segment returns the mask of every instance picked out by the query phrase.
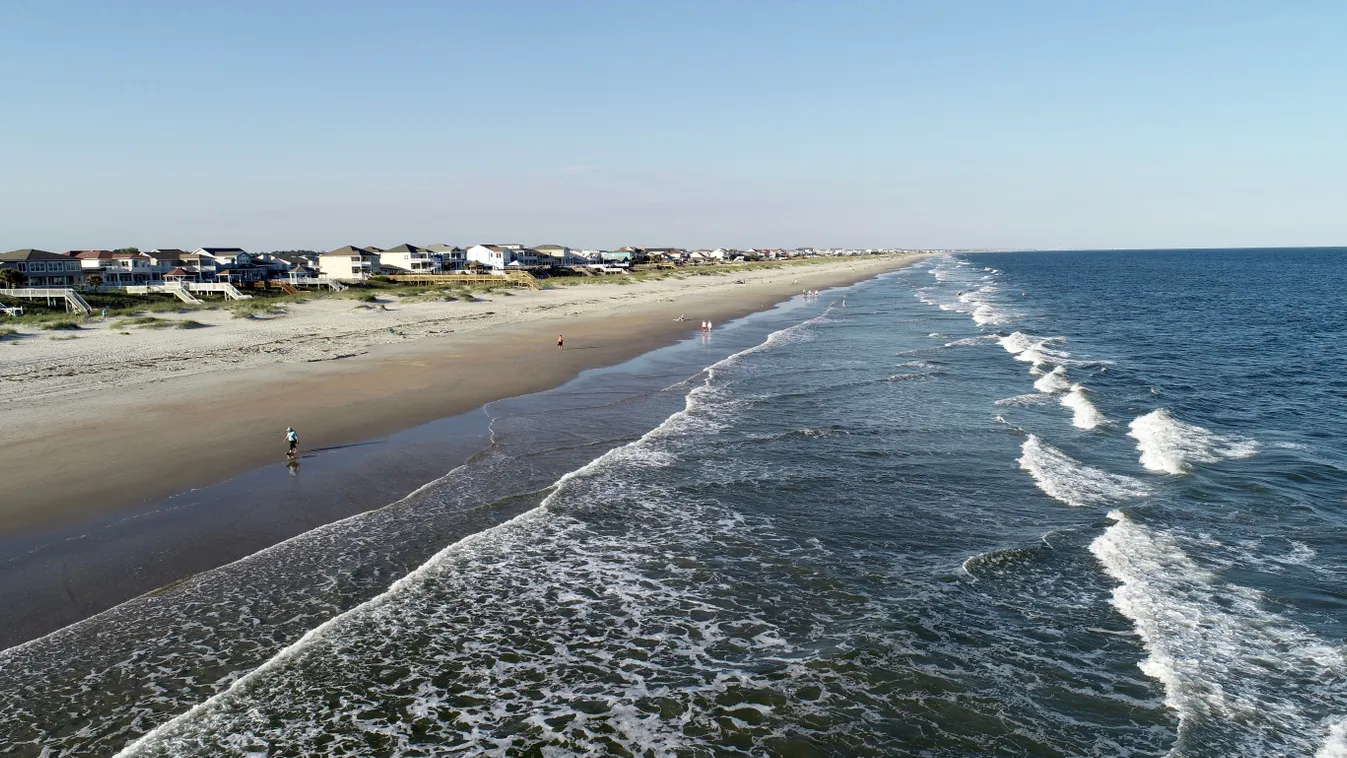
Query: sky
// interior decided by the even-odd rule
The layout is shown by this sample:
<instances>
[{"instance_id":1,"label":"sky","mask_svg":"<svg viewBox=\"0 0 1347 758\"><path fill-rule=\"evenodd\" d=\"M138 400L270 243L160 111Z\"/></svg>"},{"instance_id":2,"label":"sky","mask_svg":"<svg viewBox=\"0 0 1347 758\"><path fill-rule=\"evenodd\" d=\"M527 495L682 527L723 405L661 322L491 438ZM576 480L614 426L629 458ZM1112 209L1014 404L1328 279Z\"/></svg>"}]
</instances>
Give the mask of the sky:
<instances>
[{"instance_id":1,"label":"sky","mask_svg":"<svg viewBox=\"0 0 1347 758\"><path fill-rule=\"evenodd\" d=\"M0 0L0 249L239 246L256 251L435 242L712 247L1099 248L1347 245L1347 2L1090 2L635 0L360 1L234 0L226 3Z\"/></svg>"}]
</instances>

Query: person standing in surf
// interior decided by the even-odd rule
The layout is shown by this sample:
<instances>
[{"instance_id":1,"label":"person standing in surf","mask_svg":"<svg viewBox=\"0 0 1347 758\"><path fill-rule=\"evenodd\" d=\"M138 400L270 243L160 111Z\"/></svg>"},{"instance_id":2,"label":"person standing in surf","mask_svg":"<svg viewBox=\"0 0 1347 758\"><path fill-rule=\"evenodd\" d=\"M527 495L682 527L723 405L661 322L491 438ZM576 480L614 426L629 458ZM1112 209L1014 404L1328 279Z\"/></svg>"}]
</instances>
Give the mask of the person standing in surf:
<instances>
[{"instance_id":1,"label":"person standing in surf","mask_svg":"<svg viewBox=\"0 0 1347 758\"><path fill-rule=\"evenodd\" d=\"M557 343L557 349L564 349L564 336L559 333Z\"/></svg>"},{"instance_id":2,"label":"person standing in surf","mask_svg":"<svg viewBox=\"0 0 1347 758\"><path fill-rule=\"evenodd\" d=\"M285 438L288 444L288 448L287 457L294 458L297 454L298 436L296 431L291 427L287 427Z\"/></svg>"}]
</instances>

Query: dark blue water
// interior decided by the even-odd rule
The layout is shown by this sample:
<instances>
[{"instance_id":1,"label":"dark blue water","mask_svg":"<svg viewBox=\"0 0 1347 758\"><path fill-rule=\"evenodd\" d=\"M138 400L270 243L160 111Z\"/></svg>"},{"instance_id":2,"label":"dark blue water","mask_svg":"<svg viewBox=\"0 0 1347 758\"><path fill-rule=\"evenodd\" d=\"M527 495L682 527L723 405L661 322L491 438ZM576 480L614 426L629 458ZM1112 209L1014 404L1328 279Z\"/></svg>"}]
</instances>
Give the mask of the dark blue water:
<instances>
[{"instance_id":1,"label":"dark blue water","mask_svg":"<svg viewBox=\"0 0 1347 758\"><path fill-rule=\"evenodd\" d=\"M64 640L135 639L86 654L47 682L64 699L112 682L142 688L147 669L163 671L163 691L126 695L76 725L39 707L5 706L26 753L110 753L157 724L127 755L1137 755L1347 755L1347 570L1343 569L1347 468L1338 428L1346 404L1337 283L1347 267L1341 250L966 255L941 258L761 317L555 392L497 407L490 451L399 505L259 559L245 603L236 576L171 594L141 616L196 623L193 634L95 618ZM4 675L52 670L59 638L0 653ZM284 593L289 565L323 573L323 583ZM248 612L269 635L248 632Z\"/></svg>"}]
</instances>

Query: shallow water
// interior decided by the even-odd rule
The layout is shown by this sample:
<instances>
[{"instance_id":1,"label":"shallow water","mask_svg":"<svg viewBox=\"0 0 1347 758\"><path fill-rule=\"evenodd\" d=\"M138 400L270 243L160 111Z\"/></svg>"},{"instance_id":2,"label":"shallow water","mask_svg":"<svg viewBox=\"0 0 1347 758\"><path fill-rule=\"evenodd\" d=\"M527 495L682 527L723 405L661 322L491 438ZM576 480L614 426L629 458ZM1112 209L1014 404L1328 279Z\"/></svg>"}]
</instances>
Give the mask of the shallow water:
<instances>
[{"instance_id":1,"label":"shallow water","mask_svg":"<svg viewBox=\"0 0 1347 758\"><path fill-rule=\"evenodd\" d=\"M461 753L668 755L1342 755L1347 748L1347 664L1344 660L1343 508L1347 479L1337 422L1346 410L1335 287L1347 257L1327 251L952 255L781 309L561 389L493 406L492 448L398 505L330 526L47 638L0 654L0 716L20 754L112 754L153 727L125 755L436 755Z\"/></svg>"}]
</instances>

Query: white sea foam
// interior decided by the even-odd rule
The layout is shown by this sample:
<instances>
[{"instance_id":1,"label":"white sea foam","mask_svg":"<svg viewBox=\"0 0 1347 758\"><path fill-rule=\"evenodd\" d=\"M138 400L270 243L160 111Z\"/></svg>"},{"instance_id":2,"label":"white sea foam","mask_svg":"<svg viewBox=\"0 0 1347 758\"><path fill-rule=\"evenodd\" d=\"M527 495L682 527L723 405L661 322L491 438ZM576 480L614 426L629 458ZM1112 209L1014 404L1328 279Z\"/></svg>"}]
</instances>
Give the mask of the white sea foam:
<instances>
[{"instance_id":1,"label":"white sea foam","mask_svg":"<svg viewBox=\"0 0 1347 758\"><path fill-rule=\"evenodd\" d=\"M1030 393L997 400L994 404L998 406L1015 406L1038 405L1045 403L1050 399L1050 396L1042 393Z\"/></svg>"},{"instance_id":2,"label":"white sea foam","mask_svg":"<svg viewBox=\"0 0 1347 758\"><path fill-rule=\"evenodd\" d=\"M1109 514L1114 523L1090 544L1090 550L1109 575L1119 583L1111 595L1114 607L1133 622L1149 656L1140 665L1143 672L1163 684L1167 705L1180 716L1179 736L1171 755L1201 754L1255 756L1308 755L1317 748L1320 756L1339 756L1344 740L1344 722L1325 723L1314 713L1342 713L1347 707L1347 661L1340 646L1329 643L1294 622L1266 609L1266 600L1258 591L1221 581L1185 554L1171 537L1116 511Z\"/></svg>"},{"instance_id":3,"label":"white sea foam","mask_svg":"<svg viewBox=\"0 0 1347 758\"><path fill-rule=\"evenodd\" d=\"M1233 435L1218 435L1202 427L1176 420L1166 409L1159 409L1134 419L1130 424L1128 435L1136 439L1142 465L1153 471L1174 474L1190 473L1193 463L1212 463L1223 459L1249 457L1257 452L1259 445L1256 441Z\"/></svg>"},{"instance_id":4,"label":"white sea foam","mask_svg":"<svg viewBox=\"0 0 1347 758\"><path fill-rule=\"evenodd\" d=\"M678 587L642 574L625 553L637 537L659 542L660 550L646 550L659 556L675 539L700 540L699 530L730 536L746 531L733 511L696 515L685 501L670 512L662 530L623 536L594 531L556 506L566 497L573 503L596 503L594 488L615 501L634 496L635 483L650 481L631 468L668 465L676 455L669 439L691 433L700 440L700 423L715 423L726 411L714 378L747 354L808 337L804 327L820 318L772 334L762 343L709 366L705 383L687 394L684 408L636 441L611 450L560 478L540 505L504 523L452 543L381 594L321 624L222 691L145 734L117 755L173 755L181 750L209 752L217 739L243 754L271 754L267 734L303 741L326 725L349 727L399 746L393 752L400 755L412 748L406 725L360 707L364 692L344 692L342 705L329 715L292 726L257 715L280 700L309 707L306 691L292 688L304 660L323 660L336 671L345 664L378 667L384 641L410 630L448 623L462 613L482 613L474 602L460 609L431 601L439 587L461 583L472 568L474 582L495 582L480 599L482 605L498 606L502 599L528 595L534 608L575 607L575 613L536 621L553 629L569 619L585 620L591 605L604 605L593 613L634 620L630 625L611 624L613 652L629 662L622 667L626 691L595 693L584 676L548 682L551 721L571 722L566 737L589 752L601 751L605 742L585 735L586 716L570 707L575 701L603 701L611 739L632 754L670 754L683 746L681 729L627 705L647 686L634 653L649 653L652 634L641 622L643 616L675 609L678 624L694 628L688 635L652 640L670 655L700 663L711 657L710 648L725 641L727 620L698 621L687 618L689 608L711 618L719 609L701 603ZM518 710L534 696L528 678L572 662L562 641L557 655L541 661L527 654L508 664L489 651L507 649L517 620L513 616L491 628L474 627L474 638L445 635L444 645L466 645L457 652L458 666L470 666L478 691L467 692L486 706L467 709L443 699L438 689L421 687L408 707L447 732L472 732L494 720L512 723L528 715ZM700 696L711 701L737 678L730 660L707 668L729 676L708 676ZM741 623L760 628L744 645L753 649L778 651L783 645L770 626L748 617ZM410 667L404 677L429 679L437 665L389 658L387 667ZM479 747L504 755L517 744L483 733ZM583 659L576 654L577 664L598 667L607 661ZM336 753L355 754L336 741L327 748ZM513 692L514 704L502 704L497 695ZM530 721L548 737L555 727ZM490 556L484 567L476 564L479 554ZM536 629L535 638L547 639L546 629ZM542 574L548 581L521 581ZM585 588L583 597L570 588ZM467 595L484 589L473 585Z\"/></svg>"},{"instance_id":5,"label":"white sea foam","mask_svg":"<svg viewBox=\"0 0 1347 758\"><path fill-rule=\"evenodd\" d=\"M1065 367L1058 366L1053 369L1042 376L1034 382L1034 388L1040 392L1047 393L1055 393L1062 392L1072 387L1072 384L1067 377Z\"/></svg>"},{"instance_id":6,"label":"white sea foam","mask_svg":"<svg viewBox=\"0 0 1347 758\"><path fill-rule=\"evenodd\" d=\"M1347 758L1347 717L1343 717L1330 725L1326 739L1315 754L1315 758Z\"/></svg>"},{"instance_id":7,"label":"white sea foam","mask_svg":"<svg viewBox=\"0 0 1347 758\"><path fill-rule=\"evenodd\" d=\"M1050 347L1062 343L1063 337L1036 337L1015 331L998 339L999 343L1019 361L1030 363L1033 369L1040 370L1049 365L1066 365L1074 362L1070 360L1070 353Z\"/></svg>"},{"instance_id":8,"label":"white sea foam","mask_svg":"<svg viewBox=\"0 0 1347 758\"><path fill-rule=\"evenodd\" d=\"M1066 394L1061 397L1060 403L1073 411L1073 425L1081 429L1092 430L1103 424L1107 423L1107 419L1094 405L1086 394L1085 388L1080 384L1074 384Z\"/></svg>"},{"instance_id":9,"label":"white sea foam","mask_svg":"<svg viewBox=\"0 0 1347 758\"><path fill-rule=\"evenodd\" d=\"M1149 491L1145 484L1133 478L1109 473L1080 462L1058 449L1044 442L1031 433L1022 445L1022 454L1019 460L1020 467L1030 475L1041 490L1052 498L1073 506L1086 506L1116 503L1128 498L1145 496Z\"/></svg>"},{"instance_id":10,"label":"white sea foam","mask_svg":"<svg viewBox=\"0 0 1347 758\"><path fill-rule=\"evenodd\" d=\"M987 336L972 337L964 338L945 343L944 347L958 347L985 344L990 340Z\"/></svg>"}]
</instances>

